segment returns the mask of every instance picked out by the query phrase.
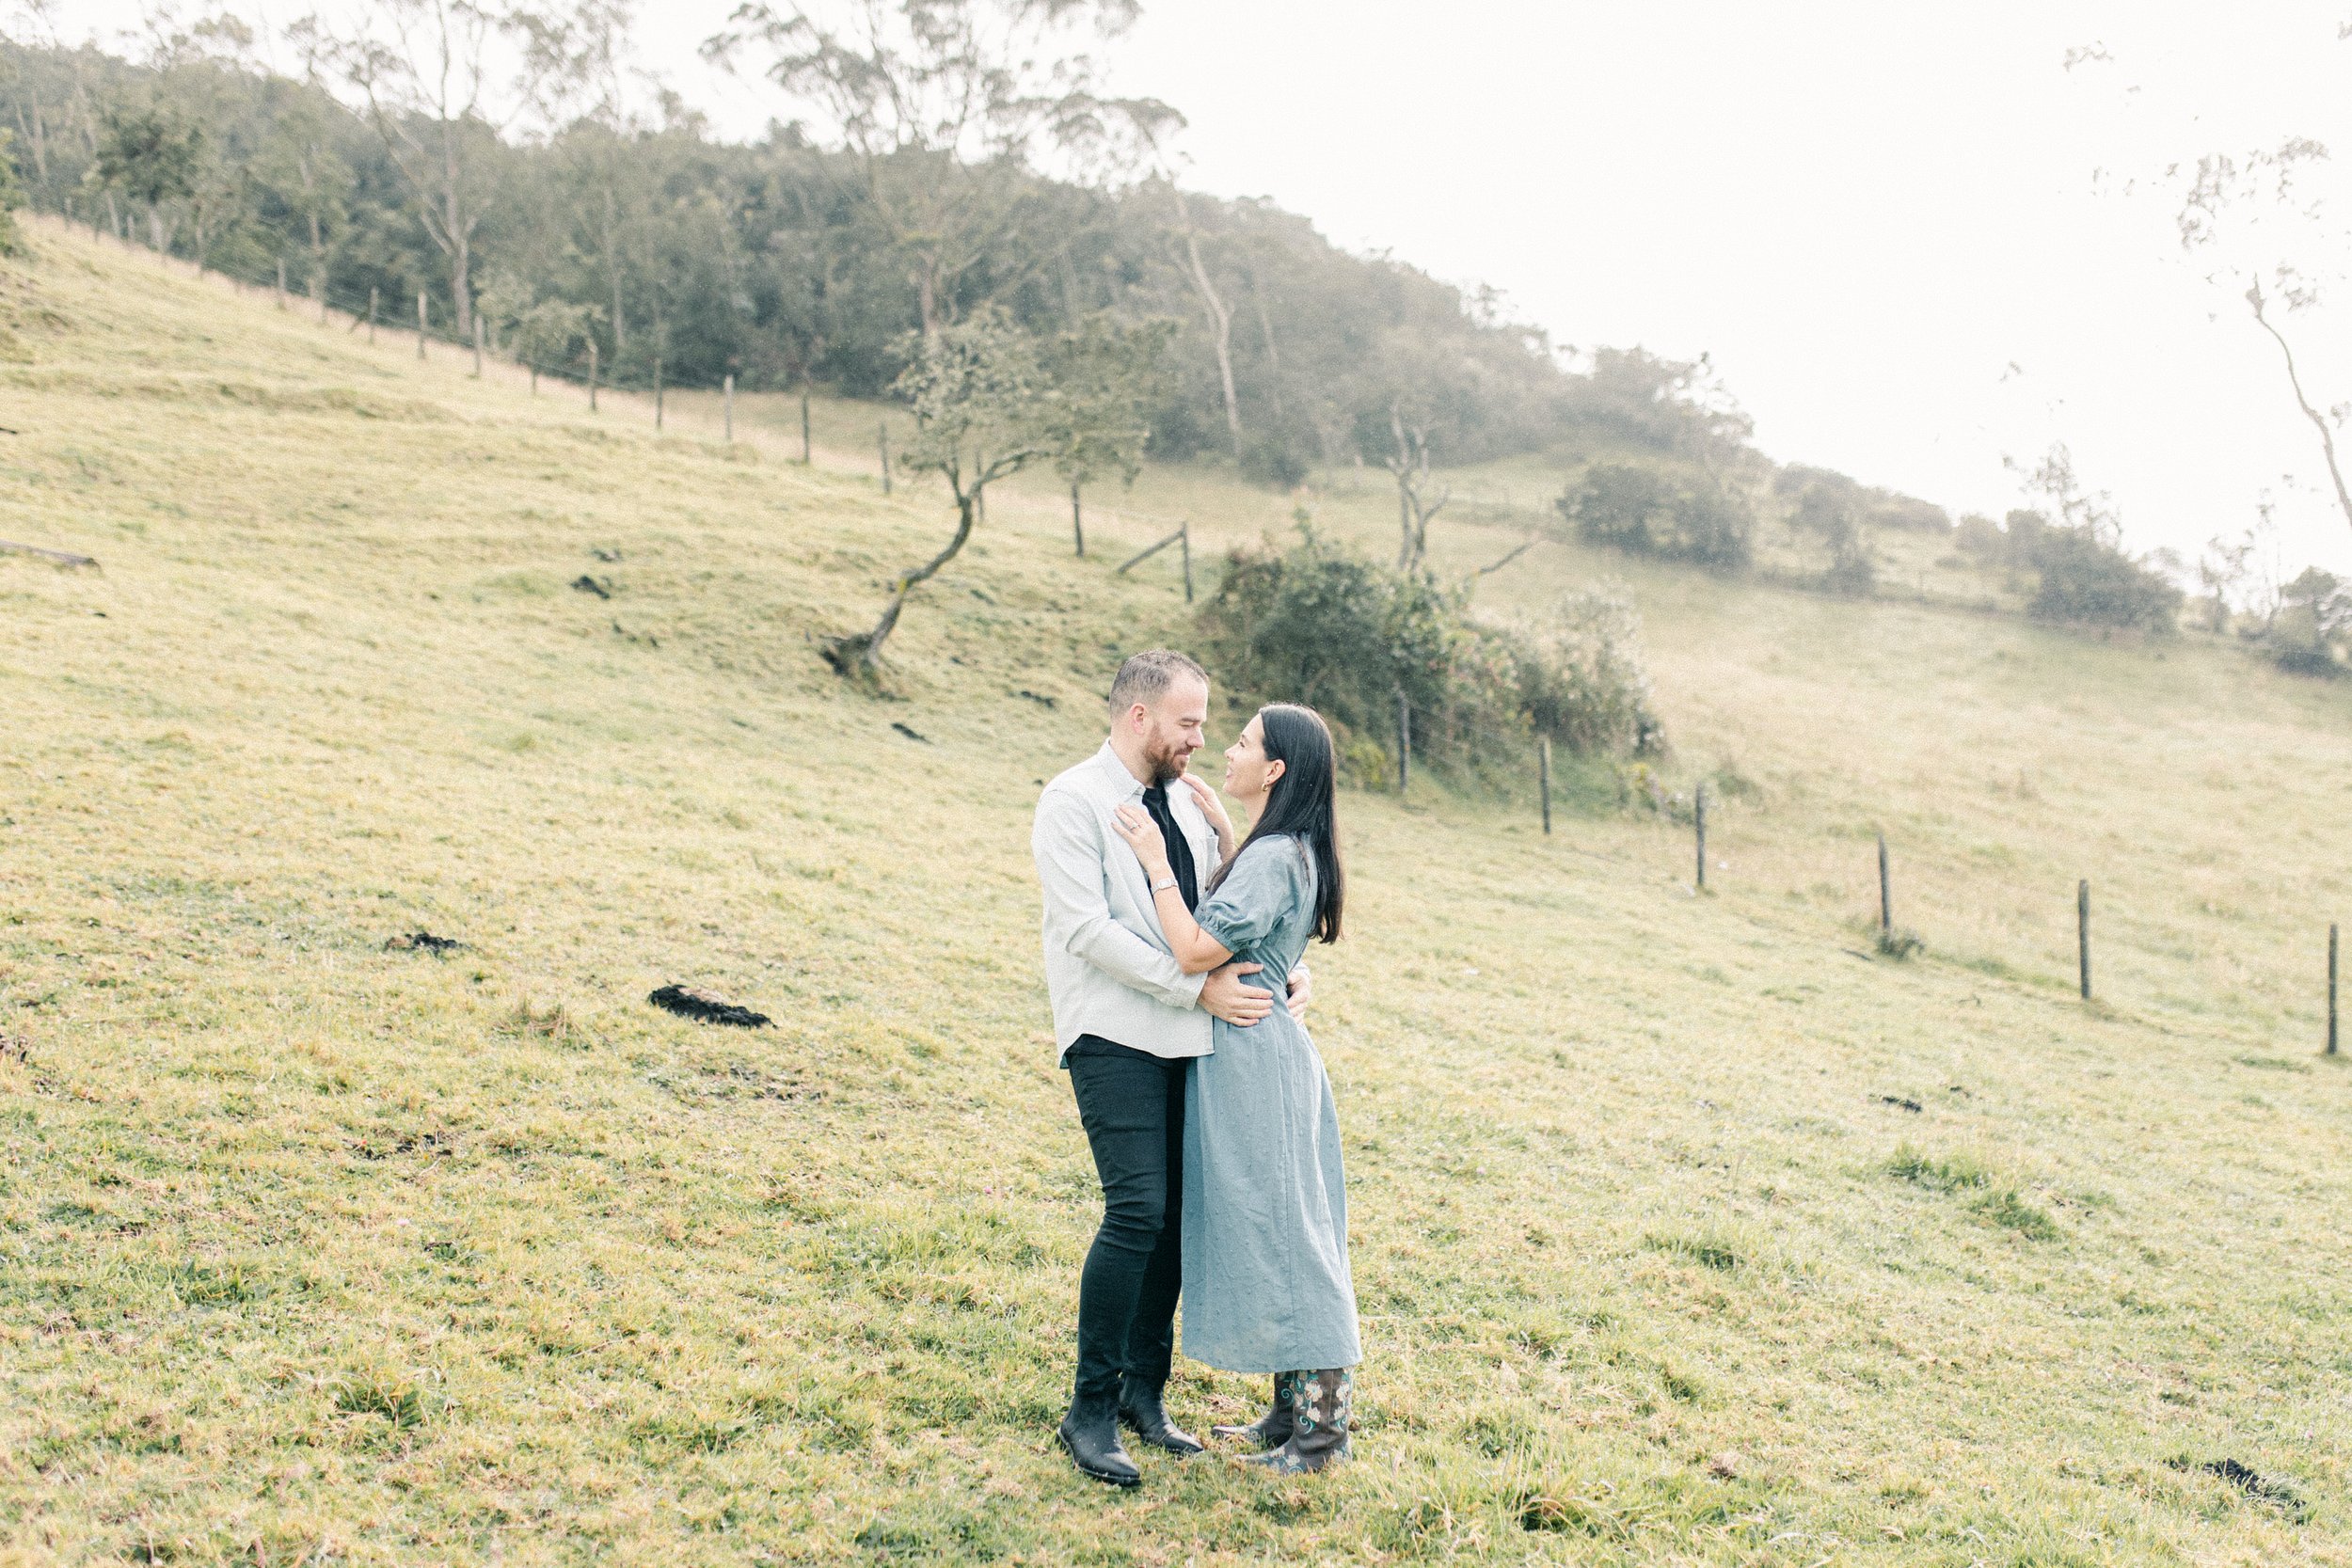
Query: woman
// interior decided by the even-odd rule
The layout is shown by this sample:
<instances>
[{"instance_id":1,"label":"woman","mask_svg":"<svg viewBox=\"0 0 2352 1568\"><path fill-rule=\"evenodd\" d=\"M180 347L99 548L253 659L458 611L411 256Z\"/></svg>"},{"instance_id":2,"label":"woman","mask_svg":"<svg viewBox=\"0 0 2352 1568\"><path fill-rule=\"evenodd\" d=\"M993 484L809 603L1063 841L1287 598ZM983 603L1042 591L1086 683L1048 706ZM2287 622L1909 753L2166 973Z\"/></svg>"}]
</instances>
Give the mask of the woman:
<instances>
[{"instance_id":1,"label":"woman","mask_svg":"<svg viewBox=\"0 0 2352 1568\"><path fill-rule=\"evenodd\" d=\"M1274 1403L1257 1423L1215 1433L1252 1438L1268 1450L1248 1461L1288 1474L1317 1469L1348 1454L1353 1367L1360 1360L1354 1293L1347 1258L1343 1172L1333 1091L1311 1040L1284 1008L1249 1027L1215 1023L1213 1054L1199 1059L1186 1085L1182 1264L1184 1354L1230 1371L1274 1374ZM1228 816L1203 781L1184 777L1217 832L1222 863L1197 914L1185 908L1158 828L1140 808L1120 808L1119 830L1147 869L1162 930L1184 972L1200 974L1235 958L1263 965L1255 981L1279 993L1311 938L1334 942L1341 931L1343 876L1334 835L1334 747L1325 723L1310 707L1270 704L1252 719L1227 755L1226 792L1248 810L1255 825L1236 853Z\"/></svg>"}]
</instances>

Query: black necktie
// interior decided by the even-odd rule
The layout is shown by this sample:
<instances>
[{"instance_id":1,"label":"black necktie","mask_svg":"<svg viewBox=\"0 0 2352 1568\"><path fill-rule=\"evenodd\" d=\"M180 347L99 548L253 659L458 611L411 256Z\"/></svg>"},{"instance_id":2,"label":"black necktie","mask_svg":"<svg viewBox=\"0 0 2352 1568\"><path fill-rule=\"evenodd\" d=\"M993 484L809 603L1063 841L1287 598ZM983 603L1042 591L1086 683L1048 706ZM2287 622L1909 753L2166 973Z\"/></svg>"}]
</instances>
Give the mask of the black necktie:
<instances>
[{"instance_id":1,"label":"black necktie","mask_svg":"<svg viewBox=\"0 0 2352 1568\"><path fill-rule=\"evenodd\" d=\"M1146 809L1159 828L1167 849L1172 874L1186 909L1191 910L1198 906L1198 895L1196 868L1188 842L1173 817L1165 785L1156 785L1144 789L1143 800Z\"/></svg>"}]
</instances>

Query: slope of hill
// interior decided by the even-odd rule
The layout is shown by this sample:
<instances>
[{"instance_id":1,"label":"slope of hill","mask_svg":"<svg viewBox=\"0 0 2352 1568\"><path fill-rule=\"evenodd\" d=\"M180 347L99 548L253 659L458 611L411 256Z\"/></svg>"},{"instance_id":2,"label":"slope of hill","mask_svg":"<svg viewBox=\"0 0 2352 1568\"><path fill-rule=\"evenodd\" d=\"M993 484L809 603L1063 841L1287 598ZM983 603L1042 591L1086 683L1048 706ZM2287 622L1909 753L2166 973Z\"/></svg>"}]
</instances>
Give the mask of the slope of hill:
<instances>
[{"instance_id":1,"label":"slope of hill","mask_svg":"<svg viewBox=\"0 0 2352 1568\"><path fill-rule=\"evenodd\" d=\"M807 641L867 614L879 578L940 534L936 505L762 438L727 448L693 410L657 438L633 403L603 408L276 311L146 259L39 227L35 261L7 270L0 536L92 554L101 573L0 557L0 1561L1213 1561L2345 1563L2352 1345L2345 1074L2317 1054L2325 925L2344 895L2352 710L2210 647L2107 647L1987 619L1818 600L1553 551L1488 591L1529 606L1606 565L1635 592L1681 766L1727 790L1708 895L1692 894L1683 830L1648 815L1570 820L1546 840L1523 800L1348 797L1352 937L1318 958L1318 1020L1346 1127L1366 1338L1359 1464L1301 1483L1151 1461L1139 1494L1104 1496L1053 1451L1092 1174L1046 1035L1025 842L1036 782L1094 744L1094 698L1120 650L1184 631L1171 580L1073 560L1050 495L1011 502L905 622L890 703L840 690ZM1907 964L1868 954L1876 829L1895 843L1899 914L1929 945ZM771 1031L698 1027L644 1005L668 982L702 983L774 1015ZM1278 505L1182 473L1156 477L1216 535L1254 534ZM2071 996L2074 879L2094 880L2101 1004ZM1246 1410L1255 1386L1187 1365L1174 1402L1198 1422ZM1326 502L1332 524L1384 537L1372 490ZM445 954L387 944L421 930L466 944Z\"/></svg>"}]
</instances>

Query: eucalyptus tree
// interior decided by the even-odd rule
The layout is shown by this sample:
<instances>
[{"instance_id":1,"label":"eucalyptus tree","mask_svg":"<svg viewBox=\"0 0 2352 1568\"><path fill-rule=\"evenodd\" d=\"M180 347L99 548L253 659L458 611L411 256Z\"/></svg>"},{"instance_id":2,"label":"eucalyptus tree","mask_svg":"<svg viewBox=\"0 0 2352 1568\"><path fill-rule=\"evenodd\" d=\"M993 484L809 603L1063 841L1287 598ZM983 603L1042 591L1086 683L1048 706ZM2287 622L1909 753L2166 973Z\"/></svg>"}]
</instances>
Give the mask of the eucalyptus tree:
<instances>
[{"instance_id":1,"label":"eucalyptus tree","mask_svg":"<svg viewBox=\"0 0 2352 1568\"><path fill-rule=\"evenodd\" d=\"M627 298L647 215L639 144L645 126L632 109L627 66L634 8L625 0L581 0L566 12L524 14L516 24L539 92L538 112L554 135L550 145L562 167L571 217L582 237L581 251L596 260L616 360L628 348L631 318Z\"/></svg>"},{"instance_id":2,"label":"eucalyptus tree","mask_svg":"<svg viewBox=\"0 0 2352 1568\"><path fill-rule=\"evenodd\" d=\"M922 334L931 338L962 311L966 288L993 264L995 290L1051 253L1023 242L1023 216L1040 156L1061 155L1083 161L1119 144L1133 129L1168 124L1178 117L1156 101L1111 98L1098 91L1093 62L1079 47L1087 36L1107 40L1126 31L1141 13L1136 0L753 0L703 46L707 56L732 68L753 59L787 98L812 110L847 156L823 163L907 270Z\"/></svg>"},{"instance_id":3,"label":"eucalyptus tree","mask_svg":"<svg viewBox=\"0 0 2352 1568\"><path fill-rule=\"evenodd\" d=\"M525 45L537 14L522 7L499 7L477 0L372 0L352 29L340 32L314 15L296 23L290 36L315 42L319 58L332 62L343 83L355 92L410 198L414 214L444 261L458 333L472 330L474 246L484 220L500 202L505 166L512 155L501 135L536 99L542 57ZM509 80L504 73L518 61L520 72Z\"/></svg>"},{"instance_id":4,"label":"eucalyptus tree","mask_svg":"<svg viewBox=\"0 0 2352 1568\"><path fill-rule=\"evenodd\" d=\"M1165 182L1178 223L1172 240L1181 267L1207 319L1210 344L1218 372L1224 414L1233 455L1238 459L1244 452L1244 437L1232 354L1233 306L1203 257L1200 231L1193 220L1190 206L1180 187L1170 179Z\"/></svg>"},{"instance_id":5,"label":"eucalyptus tree","mask_svg":"<svg viewBox=\"0 0 2352 1568\"><path fill-rule=\"evenodd\" d=\"M2331 288L2344 282L2352 255L2352 198L2325 142L2300 135L2241 151L2213 150L2166 170L2177 203L2173 217L2182 252L2207 264L2207 280L2238 295L2255 327L2278 344L2287 389L2298 414L2314 431L2339 513L2352 525L2352 488L2347 488L2335 436L2352 418L2352 402L2318 406L2296 360L2289 325L2320 313Z\"/></svg>"},{"instance_id":6,"label":"eucalyptus tree","mask_svg":"<svg viewBox=\"0 0 2352 1568\"><path fill-rule=\"evenodd\" d=\"M2180 251L2279 349L2280 372L2296 419L2312 428L2338 514L2352 525L2352 487L2347 486L2336 437L2352 420L2352 400L2331 403L2306 379L2311 364L2297 359L2296 346L2332 336L2321 325L2329 294L2352 279L2352 191L2328 145L2305 127L2255 145L2217 148L2206 141L2143 178L2102 167L2091 171L2093 190L2124 198L2145 190L2167 197ZM2112 77L2124 61L2101 42L2068 49L2062 67L2087 83ZM2287 24L2312 29L2296 43L2306 51L2326 47L2325 22L2308 17ZM2133 99L2132 115L2141 125L2155 104L2133 84L2113 102ZM2176 106L2195 125L2211 106L2185 101ZM2333 27L2335 43L2352 37L2352 22Z\"/></svg>"},{"instance_id":7,"label":"eucalyptus tree","mask_svg":"<svg viewBox=\"0 0 2352 1568\"><path fill-rule=\"evenodd\" d=\"M63 121L70 115L71 105L62 96L52 102L45 72L31 69L34 50L63 53L56 24L62 0L19 0L15 26L7 33L8 40L25 48L27 57L10 61L8 84L16 123L17 142L30 161L30 171L37 188L46 193L51 182L50 155L53 112Z\"/></svg>"},{"instance_id":8,"label":"eucalyptus tree","mask_svg":"<svg viewBox=\"0 0 2352 1568\"><path fill-rule=\"evenodd\" d=\"M295 224L308 247L310 285L314 299L326 299L331 244L345 220L354 174L337 149L327 105L321 103L316 89L305 87L288 92L270 121L251 169L255 178L284 214Z\"/></svg>"}]
</instances>

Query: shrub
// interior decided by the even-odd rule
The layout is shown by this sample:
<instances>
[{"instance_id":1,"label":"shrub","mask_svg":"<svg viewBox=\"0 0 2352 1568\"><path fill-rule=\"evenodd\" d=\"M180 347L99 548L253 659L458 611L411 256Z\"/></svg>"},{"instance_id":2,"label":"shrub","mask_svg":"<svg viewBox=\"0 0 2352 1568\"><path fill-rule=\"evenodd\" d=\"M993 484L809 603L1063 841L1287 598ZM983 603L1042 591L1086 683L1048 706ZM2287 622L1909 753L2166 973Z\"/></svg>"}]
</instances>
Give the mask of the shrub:
<instances>
[{"instance_id":1,"label":"shrub","mask_svg":"<svg viewBox=\"0 0 2352 1568\"><path fill-rule=\"evenodd\" d=\"M1661 749L1663 732L1648 706L1648 685L1632 649L1633 615L1620 595L1571 595L1546 623L1504 626L1474 620L1463 591L1446 589L1424 573L1400 572L1320 536L1302 523L1300 543L1286 551L1268 544L1232 550L1222 581L1200 613L1207 654L1237 690L1255 697L1303 702L1316 707L1333 726L1343 763L1357 782L1376 786L1388 780L1398 691L1412 707L1415 758L1444 762L1523 761L1525 745L1540 735L1575 754Z\"/></svg>"},{"instance_id":2,"label":"shrub","mask_svg":"<svg viewBox=\"0 0 2352 1568\"><path fill-rule=\"evenodd\" d=\"M1250 480L1287 491L1303 483L1311 470L1317 447L1312 430L1295 420L1279 421L1257 427L1243 451L1239 467Z\"/></svg>"},{"instance_id":3,"label":"shrub","mask_svg":"<svg viewBox=\"0 0 2352 1568\"><path fill-rule=\"evenodd\" d=\"M1529 648L1518 667L1519 705L1534 730L1576 752L1589 754L1629 752L1645 755L1663 749L1663 730L1649 705L1649 683L1637 656L1638 620L1629 600L1620 591L1603 589L1574 594L1560 603L1549 626L1528 635Z\"/></svg>"},{"instance_id":4,"label":"shrub","mask_svg":"<svg viewBox=\"0 0 2352 1568\"><path fill-rule=\"evenodd\" d=\"M1357 736L1391 734L1397 690L1422 715L1444 710L1468 631L1459 607L1424 577L1398 573L1323 538L1302 523L1300 545L1286 552L1268 546L1233 549L1218 590L1202 609L1202 622L1215 665L1244 691L1312 705L1336 727L1343 755L1352 752Z\"/></svg>"},{"instance_id":5,"label":"shrub","mask_svg":"<svg viewBox=\"0 0 2352 1568\"><path fill-rule=\"evenodd\" d=\"M1819 578L1820 585L1833 592L1857 597L1869 595L1875 585L1875 563L1867 534L1873 516L1869 492L1847 477L1825 470L1793 469L1785 471L1775 483L1775 490L1796 497L1788 521L1792 533L1816 538L1827 553L1827 563ZM1792 476L1804 476L1801 483L1791 484Z\"/></svg>"},{"instance_id":6,"label":"shrub","mask_svg":"<svg viewBox=\"0 0 2352 1568\"><path fill-rule=\"evenodd\" d=\"M2321 568L2312 567L2280 590L2279 607L2261 637L2264 654L2278 667L2292 673L2333 677L2345 673L2338 649L2352 631L2352 587Z\"/></svg>"},{"instance_id":7,"label":"shrub","mask_svg":"<svg viewBox=\"0 0 2352 1568\"><path fill-rule=\"evenodd\" d=\"M2007 550L2007 538L2000 525L1980 514L1970 514L1963 517L1954 531L1953 541L1958 550L1982 566L1990 566L2005 562Z\"/></svg>"},{"instance_id":8,"label":"shrub","mask_svg":"<svg viewBox=\"0 0 2352 1568\"><path fill-rule=\"evenodd\" d=\"M1722 569L1743 569L1753 558L1754 515L1749 505L1706 477L1691 482L1656 467L1597 463L1554 503L1564 518L1585 540L1635 553L1692 562Z\"/></svg>"},{"instance_id":9,"label":"shrub","mask_svg":"<svg viewBox=\"0 0 2352 1568\"><path fill-rule=\"evenodd\" d=\"M2174 632L2183 596L2178 589L2159 573L2081 527L2043 527L2034 531L2031 559L2040 575L2040 585L2027 609L2032 617L2050 623L2144 630L2160 635ZM2011 514L2011 538L2015 542L2017 514Z\"/></svg>"}]
</instances>

